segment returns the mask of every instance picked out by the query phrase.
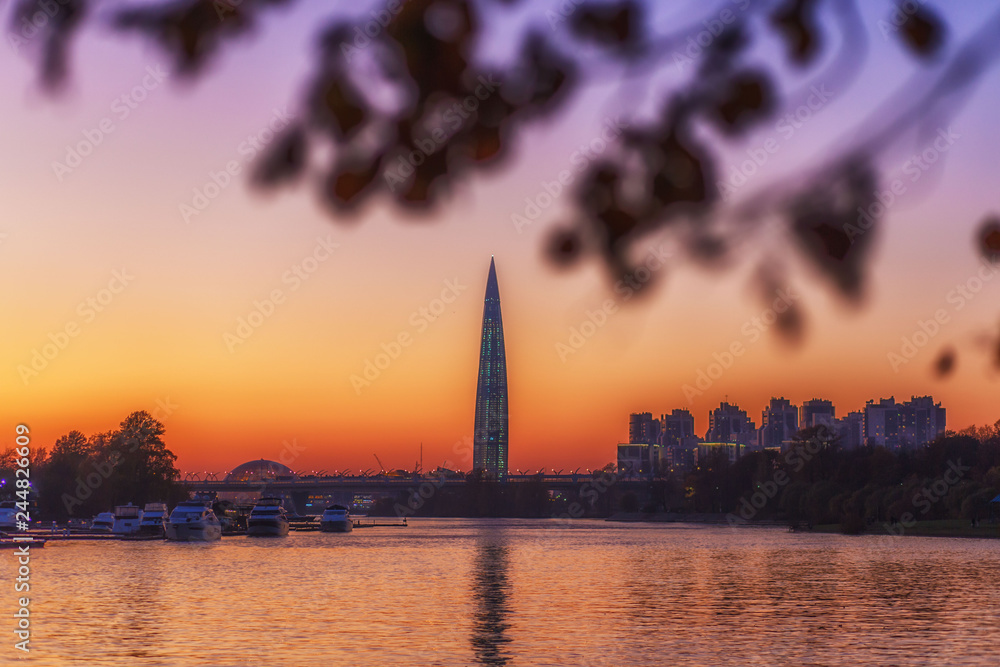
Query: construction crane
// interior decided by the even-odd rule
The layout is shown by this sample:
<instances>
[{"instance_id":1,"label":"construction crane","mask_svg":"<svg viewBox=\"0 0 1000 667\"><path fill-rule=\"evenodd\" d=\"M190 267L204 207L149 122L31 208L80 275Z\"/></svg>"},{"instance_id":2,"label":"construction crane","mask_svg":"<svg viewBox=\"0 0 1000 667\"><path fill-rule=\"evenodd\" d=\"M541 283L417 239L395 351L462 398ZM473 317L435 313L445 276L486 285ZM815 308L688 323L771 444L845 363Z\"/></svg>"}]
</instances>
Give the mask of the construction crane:
<instances>
[{"instance_id":1,"label":"construction crane","mask_svg":"<svg viewBox=\"0 0 1000 667\"><path fill-rule=\"evenodd\" d=\"M377 454L373 454L376 460L380 467L381 472L386 472L386 469L378 457Z\"/></svg>"}]
</instances>

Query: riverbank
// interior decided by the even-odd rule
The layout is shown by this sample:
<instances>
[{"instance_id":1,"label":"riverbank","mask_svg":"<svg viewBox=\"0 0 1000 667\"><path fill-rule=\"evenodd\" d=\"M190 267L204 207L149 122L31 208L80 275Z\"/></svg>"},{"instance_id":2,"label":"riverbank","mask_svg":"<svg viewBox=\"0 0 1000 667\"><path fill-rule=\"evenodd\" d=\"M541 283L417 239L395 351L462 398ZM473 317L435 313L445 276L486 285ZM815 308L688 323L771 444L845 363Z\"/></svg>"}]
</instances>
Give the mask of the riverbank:
<instances>
[{"instance_id":1,"label":"riverbank","mask_svg":"<svg viewBox=\"0 0 1000 667\"><path fill-rule=\"evenodd\" d=\"M941 520L918 521L908 526L898 523L891 525L887 523L875 524L865 529L861 534L865 535L886 536L950 537L973 538L1000 538L1000 524L993 524L982 522L974 527L967 519L946 519ZM840 524L816 525L811 532L843 534Z\"/></svg>"},{"instance_id":2,"label":"riverbank","mask_svg":"<svg viewBox=\"0 0 1000 667\"><path fill-rule=\"evenodd\" d=\"M973 527L967 519L948 519L916 522L909 526L898 523L891 525L885 523L873 524L859 535L886 536L951 537L1000 539L1000 523L991 524L985 522ZM679 513L617 513L605 519L609 521L632 523L687 523L711 525L729 525L729 514L698 513L685 514ZM805 533L845 534L840 524L824 524L809 528L801 527L795 530ZM789 527L788 521L770 520L755 520L753 521L740 521L738 526L765 527Z\"/></svg>"},{"instance_id":3,"label":"riverbank","mask_svg":"<svg viewBox=\"0 0 1000 667\"><path fill-rule=\"evenodd\" d=\"M638 513L618 512L606 518L607 521L636 523L642 522L651 523L688 523L714 525L729 525L732 521L732 515L723 513ZM740 519L739 525L770 526L778 526L787 527L787 522L772 520L746 521Z\"/></svg>"}]
</instances>

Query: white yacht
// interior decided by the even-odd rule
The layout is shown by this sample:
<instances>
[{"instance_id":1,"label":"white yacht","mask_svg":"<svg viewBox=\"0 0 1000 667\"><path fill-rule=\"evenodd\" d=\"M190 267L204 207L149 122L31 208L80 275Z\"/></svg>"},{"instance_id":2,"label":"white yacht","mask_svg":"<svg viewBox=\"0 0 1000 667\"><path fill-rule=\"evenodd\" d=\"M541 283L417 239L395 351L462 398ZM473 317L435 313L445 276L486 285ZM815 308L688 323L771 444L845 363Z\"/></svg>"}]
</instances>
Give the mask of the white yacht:
<instances>
[{"instance_id":1,"label":"white yacht","mask_svg":"<svg viewBox=\"0 0 1000 667\"><path fill-rule=\"evenodd\" d=\"M120 506L116 506L114 510L114 520L112 529L112 533L122 535L130 535L138 532L143 516L143 511L130 503L128 505Z\"/></svg>"},{"instance_id":2,"label":"white yacht","mask_svg":"<svg viewBox=\"0 0 1000 667\"><path fill-rule=\"evenodd\" d=\"M16 515L18 511L15 501L2 501L0 504L0 530L14 530L16 527Z\"/></svg>"},{"instance_id":3,"label":"white yacht","mask_svg":"<svg viewBox=\"0 0 1000 667\"><path fill-rule=\"evenodd\" d=\"M115 516L113 512L101 512L93 520L90 527L91 531L105 533L112 533L114 528Z\"/></svg>"},{"instance_id":4,"label":"white yacht","mask_svg":"<svg viewBox=\"0 0 1000 667\"><path fill-rule=\"evenodd\" d=\"M347 507L340 505L332 505L325 510L321 518L320 529L323 532L351 532L353 528L353 524Z\"/></svg>"},{"instance_id":5,"label":"white yacht","mask_svg":"<svg viewBox=\"0 0 1000 667\"><path fill-rule=\"evenodd\" d=\"M173 510L166 525L166 536L168 540L179 541L213 541L221 538L221 525L209 503L195 500L181 502Z\"/></svg>"},{"instance_id":6,"label":"white yacht","mask_svg":"<svg viewBox=\"0 0 1000 667\"><path fill-rule=\"evenodd\" d=\"M144 508L139 528L138 534L148 536L165 536L166 524L168 514L167 507L165 503L147 503Z\"/></svg>"},{"instance_id":7,"label":"white yacht","mask_svg":"<svg viewBox=\"0 0 1000 667\"><path fill-rule=\"evenodd\" d=\"M261 498L254 507L249 516L247 524L247 536L286 536L289 531L289 522L285 510L282 506L280 498Z\"/></svg>"}]
</instances>

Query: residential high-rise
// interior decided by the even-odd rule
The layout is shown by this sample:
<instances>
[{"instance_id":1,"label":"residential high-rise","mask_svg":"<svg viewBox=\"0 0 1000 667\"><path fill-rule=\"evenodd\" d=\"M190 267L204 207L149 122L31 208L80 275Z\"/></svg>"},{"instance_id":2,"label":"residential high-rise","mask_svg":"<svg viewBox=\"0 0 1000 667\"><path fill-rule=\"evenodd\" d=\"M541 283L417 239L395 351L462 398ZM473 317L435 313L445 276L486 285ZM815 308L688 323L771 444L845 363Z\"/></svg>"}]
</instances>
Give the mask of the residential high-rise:
<instances>
[{"instance_id":1,"label":"residential high-rise","mask_svg":"<svg viewBox=\"0 0 1000 667\"><path fill-rule=\"evenodd\" d=\"M629 444L649 444L653 445L659 443L660 427L659 421L654 420L651 413L648 412L644 413L634 413L630 415L629 426Z\"/></svg>"},{"instance_id":2,"label":"residential high-rise","mask_svg":"<svg viewBox=\"0 0 1000 667\"><path fill-rule=\"evenodd\" d=\"M845 417L836 420L836 431L840 439L838 444L841 448L850 450L859 448L865 443L864 430L864 412L860 411L849 412Z\"/></svg>"},{"instance_id":3,"label":"residential high-rise","mask_svg":"<svg viewBox=\"0 0 1000 667\"><path fill-rule=\"evenodd\" d=\"M770 448L781 448L783 443L790 440L798 431L798 409L785 398L771 398L769 405L762 412L762 422L758 434L758 445L759 449Z\"/></svg>"},{"instance_id":4,"label":"residential high-rise","mask_svg":"<svg viewBox=\"0 0 1000 667\"><path fill-rule=\"evenodd\" d=\"M867 402L865 407L864 430L865 442L872 445L886 447L890 449L896 449L900 446L899 435L899 408L893 397L886 399L880 399L878 404L871 400Z\"/></svg>"},{"instance_id":5,"label":"residential high-rise","mask_svg":"<svg viewBox=\"0 0 1000 667\"><path fill-rule=\"evenodd\" d=\"M508 392L504 338L499 291L494 260L491 260L485 295L479 371L477 389L473 452L473 466L496 479L505 479L508 469Z\"/></svg>"},{"instance_id":6,"label":"residential high-rise","mask_svg":"<svg viewBox=\"0 0 1000 667\"><path fill-rule=\"evenodd\" d=\"M835 424L835 408L831 401L823 399L812 399L803 403L800 409L799 428L802 429L813 427L823 424L832 428Z\"/></svg>"},{"instance_id":7,"label":"residential high-rise","mask_svg":"<svg viewBox=\"0 0 1000 667\"><path fill-rule=\"evenodd\" d=\"M935 404L931 396L911 397L910 401L900 404L900 440L902 446L918 446L932 441L941 433L945 432L946 416L946 410L942 407L940 402Z\"/></svg>"},{"instance_id":8,"label":"residential high-rise","mask_svg":"<svg viewBox=\"0 0 1000 667\"><path fill-rule=\"evenodd\" d=\"M756 447L757 441L756 427L745 411L740 409L737 405L732 405L726 402L722 402L719 407L710 412L709 419L709 428L704 441L712 443L739 443L750 448Z\"/></svg>"},{"instance_id":9,"label":"residential high-rise","mask_svg":"<svg viewBox=\"0 0 1000 667\"><path fill-rule=\"evenodd\" d=\"M670 414L661 414L660 423L660 441L663 446L667 447L687 444L694 441L694 417L687 409L674 409Z\"/></svg>"}]
</instances>

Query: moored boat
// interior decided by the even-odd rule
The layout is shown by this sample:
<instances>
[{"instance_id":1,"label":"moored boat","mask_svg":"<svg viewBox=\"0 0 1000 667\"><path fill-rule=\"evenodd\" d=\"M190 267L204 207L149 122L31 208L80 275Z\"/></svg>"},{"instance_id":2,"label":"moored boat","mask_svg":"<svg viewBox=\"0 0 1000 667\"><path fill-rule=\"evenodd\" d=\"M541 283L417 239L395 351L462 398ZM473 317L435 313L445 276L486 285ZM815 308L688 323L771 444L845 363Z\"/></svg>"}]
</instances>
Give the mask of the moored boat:
<instances>
[{"instance_id":1,"label":"moored boat","mask_svg":"<svg viewBox=\"0 0 1000 667\"><path fill-rule=\"evenodd\" d=\"M147 503L144 508L142 518L139 527L138 534L144 536L165 536L168 512L166 503Z\"/></svg>"},{"instance_id":2,"label":"moored boat","mask_svg":"<svg viewBox=\"0 0 1000 667\"><path fill-rule=\"evenodd\" d=\"M101 512L91 521L90 529L92 532L105 533L113 533L115 517L114 513L110 512Z\"/></svg>"},{"instance_id":3,"label":"moored boat","mask_svg":"<svg viewBox=\"0 0 1000 667\"><path fill-rule=\"evenodd\" d=\"M173 510L166 525L166 536L168 540L177 541L213 541L221 538L221 527L220 522L208 503L196 500L180 502Z\"/></svg>"},{"instance_id":4,"label":"moored boat","mask_svg":"<svg viewBox=\"0 0 1000 667\"><path fill-rule=\"evenodd\" d=\"M112 533L120 535L130 535L138 532L143 516L143 512L140 508L129 503L128 505L116 506L113 514L114 518L112 530Z\"/></svg>"},{"instance_id":5,"label":"moored boat","mask_svg":"<svg viewBox=\"0 0 1000 667\"><path fill-rule=\"evenodd\" d=\"M247 523L247 536L286 536L289 531L289 523L286 511L283 507L279 498L261 498L255 505L249 516Z\"/></svg>"},{"instance_id":6,"label":"moored boat","mask_svg":"<svg viewBox=\"0 0 1000 667\"><path fill-rule=\"evenodd\" d=\"M332 505L325 510L320 521L320 530L323 532L351 532L353 527L348 508L342 505Z\"/></svg>"},{"instance_id":7,"label":"moored boat","mask_svg":"<svg viewBox=\"0 0 1000 667\"><path fill-rule=\"evenodd\" d=\"M19 510L16 505L15 501L0 501L0 530L15 530L17 521L16 516Z\"/></svg>"}]
</instances>

